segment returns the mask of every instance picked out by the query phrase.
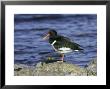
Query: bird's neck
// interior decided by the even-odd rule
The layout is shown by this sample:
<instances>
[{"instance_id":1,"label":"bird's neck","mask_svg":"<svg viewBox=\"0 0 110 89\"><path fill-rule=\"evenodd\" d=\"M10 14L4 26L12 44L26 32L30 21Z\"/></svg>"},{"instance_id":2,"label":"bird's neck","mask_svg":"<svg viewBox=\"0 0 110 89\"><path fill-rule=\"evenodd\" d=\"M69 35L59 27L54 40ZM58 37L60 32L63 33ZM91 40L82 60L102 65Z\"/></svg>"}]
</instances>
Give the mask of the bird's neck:
<instances>
[{"instance_id":1,"label":"bird's neck","mask_svg":"<svg viewBox=\"0 0 110 89\"><path fill-rule=\"evenodd\" d=\"M49 43L51 44L56 40L56 36L51 36L53 37L49 37Z\"/></svg>"}]
</instances>

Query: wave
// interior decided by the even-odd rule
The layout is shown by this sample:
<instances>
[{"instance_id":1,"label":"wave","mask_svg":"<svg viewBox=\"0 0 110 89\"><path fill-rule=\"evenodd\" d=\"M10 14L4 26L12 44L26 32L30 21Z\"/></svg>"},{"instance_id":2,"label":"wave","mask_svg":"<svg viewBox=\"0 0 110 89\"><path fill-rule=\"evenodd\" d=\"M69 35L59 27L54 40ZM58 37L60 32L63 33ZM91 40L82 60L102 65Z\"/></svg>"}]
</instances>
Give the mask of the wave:
<instances>
[{"instance_id":1,"label":"wave","mask_svg":"<svg viewBox=\"0 0 110 89\"><path fill-rule=\"evenodd\" d=\"M63 16L59 14L37 14L39 15L35 14L30 14L32 15L28 14L17 14L19 15L15 15L14 20L15 22L28 21L40 20L51 19L56 19L64 17Z\"/></svg>"},{"instance_id":2,"label":"wave","mask_svg":"<svg viewBox=\"0 0 110 89\"><path fill-rule=\"evenodd\" d=\"M97 15L95 14L15 14L14 17L14 21L16 22L29 21L33 21L40 20L38 21L43 20L57 19L61 18L70 17L71 19L71 17L75 18L79 17L77 18L81 17L85 17L89 19L96 19L97 17Z\"/></svg>"},{"instance_id":3,"label":"wave","mask_svg":"<svg viewBox=\"0 0 110 89\"><path fill-rule=\"evenodd\" d=\"M33 28L29 29L15 29L14 32L18 32L21 31L19 32L30 31L42 31L50 29L51 28Z\"/></svg>"},{"instance_id":4,"label":"wave","mask_svg":"<svg viewBox=\"0 0 110 89\"><path fill-rule=\"evenodd\" d=\"M31 54L36 53L36 51L14 51L14 54Z\"/></svg>"}]
</instances>

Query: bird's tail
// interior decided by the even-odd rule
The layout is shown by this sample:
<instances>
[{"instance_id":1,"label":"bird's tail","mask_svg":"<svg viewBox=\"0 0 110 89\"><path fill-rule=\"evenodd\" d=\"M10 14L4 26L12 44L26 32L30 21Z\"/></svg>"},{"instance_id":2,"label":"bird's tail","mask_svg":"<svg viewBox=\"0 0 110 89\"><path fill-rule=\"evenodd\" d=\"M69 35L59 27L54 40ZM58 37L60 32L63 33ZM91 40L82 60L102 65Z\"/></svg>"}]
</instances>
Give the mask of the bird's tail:
<instances>
[{"instance_id":1,"label":"bird's tail","mask_svg":"<svg viewBox=\"0 0 110 89\"><path fill-rule=\"evenodd\" d=\"M79 51L79 52L84 53L84 49L81 48Z\"/></svg>"},{"instance_id":2,"label":"bird's tail","mask_svg":"<svg viewBox=\"0 0 110 89\"><path fill-rule=\"evenodd\" d=\"M80 48L79 51L80 53L85 54L86 54L84 49L82 48Z\"/></svg>"}]
</instances>

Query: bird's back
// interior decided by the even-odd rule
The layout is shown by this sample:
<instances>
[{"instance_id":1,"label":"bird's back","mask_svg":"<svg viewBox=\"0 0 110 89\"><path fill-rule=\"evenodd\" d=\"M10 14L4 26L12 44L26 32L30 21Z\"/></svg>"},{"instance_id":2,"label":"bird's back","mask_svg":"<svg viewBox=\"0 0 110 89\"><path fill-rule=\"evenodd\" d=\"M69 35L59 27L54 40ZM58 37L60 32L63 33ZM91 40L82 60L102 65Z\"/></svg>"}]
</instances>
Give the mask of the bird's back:
<instances>
[{"instance_id":1,"label":"bird's back","mask_svg":"<svg viewBox=\"0 0 110 89\"><path fill-rule=\"evenodd\" d=\"M69 38L62 36L58 36L54 37L54 39L49 39L57 42L54 44L55 49L56 48L57 49L62 47L71 48L73 50L82 50L80 47L80 45L76 43L71 41Z\"/></svg>"}]
</instances>

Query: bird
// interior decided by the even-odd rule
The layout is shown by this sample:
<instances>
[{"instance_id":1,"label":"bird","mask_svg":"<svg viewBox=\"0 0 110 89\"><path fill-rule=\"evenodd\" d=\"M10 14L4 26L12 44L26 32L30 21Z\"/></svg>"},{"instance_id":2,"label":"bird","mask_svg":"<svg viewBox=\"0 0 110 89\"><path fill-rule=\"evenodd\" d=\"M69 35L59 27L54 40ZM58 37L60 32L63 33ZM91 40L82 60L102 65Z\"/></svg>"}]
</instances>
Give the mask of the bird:
<instances>
[{"instance_id":1,"label":"bird","mask_svg":"<svg viewBox=\"0 0 110 89\"><path fill-rule=\"evenodd\" d=\"M61 54L61 62L64 62L64 56L66 53L70 53L70 52L83 50L80 46L80 45L72 41L68 38L64 36L58 34L56 30L52 29L49 29L48 33L46 34L47 35L42 38L45 40L49 40L49 42L54 50L59 53Z\"/></svg>"}]
</instances>

